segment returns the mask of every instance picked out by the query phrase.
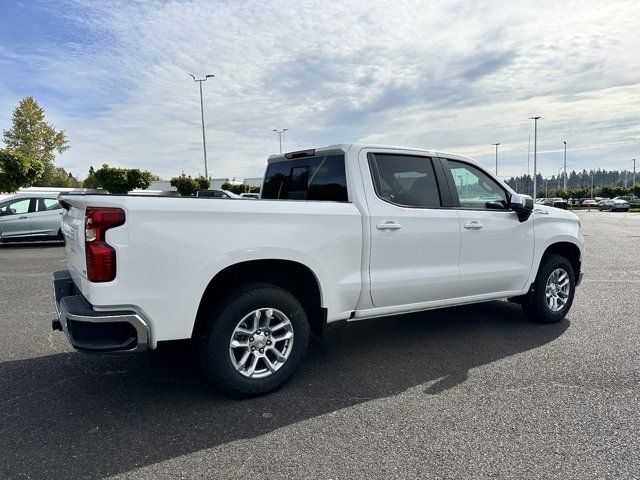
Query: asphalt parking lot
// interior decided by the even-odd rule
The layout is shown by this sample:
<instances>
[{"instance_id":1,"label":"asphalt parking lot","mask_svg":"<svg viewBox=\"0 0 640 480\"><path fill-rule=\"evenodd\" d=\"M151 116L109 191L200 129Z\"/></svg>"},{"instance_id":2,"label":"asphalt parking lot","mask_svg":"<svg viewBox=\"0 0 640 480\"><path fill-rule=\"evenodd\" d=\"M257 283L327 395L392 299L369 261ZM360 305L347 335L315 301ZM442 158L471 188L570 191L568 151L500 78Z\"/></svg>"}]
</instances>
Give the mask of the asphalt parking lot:
<instances>
[{"instance_id":1,"label":"asphalt parking lot","mask_svg":"<svg viewBox=\"0 0 640 480\"><path fill-rule=\"evenodd\" d=\"M64 265L64 250L55 244L0 245L0 478L321 478L553 478L562 479L636 478L640 477L640 214L581 212L588 243L584 279L566 321L550 326L530 324L516 305L500 302L331 326L325 340L313 342L307 360L288 385L273 395L239 402L221 397L203 381L185 343L151 353L98 356L73 352L61 333L51 331L50 273Z\"/></svg>"}]
</instances>

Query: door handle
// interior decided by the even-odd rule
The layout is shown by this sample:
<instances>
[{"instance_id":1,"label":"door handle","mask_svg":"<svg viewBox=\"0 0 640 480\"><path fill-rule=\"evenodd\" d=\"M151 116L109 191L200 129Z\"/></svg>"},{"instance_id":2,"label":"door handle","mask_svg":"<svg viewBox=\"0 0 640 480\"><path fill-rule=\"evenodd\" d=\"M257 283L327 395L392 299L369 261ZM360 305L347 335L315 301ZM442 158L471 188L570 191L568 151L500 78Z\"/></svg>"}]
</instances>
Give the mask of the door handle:
<instances>
[{"instance_id":1,"label":"door handle","mask_svg":"<svg viewBox=\"0 0 640 480\"><path fill-rule=\"evenodd\" d=\"M21 217L18 218L20 219L26 219L29 217L25 216L21 216Z\"/></svg>"},{"instance_id":2,"label":"door handle","mask_svg":"<svg viewBox=\"0 0 640 480\"><path fill-rule=\"evenodd\" d=\"M399 224L395 222L391 221L380 224L377 224L376 227L379 230L397 230L401 228L403 227Z\"/></svg>"},{"instance_id":3,"label":"door handle","mask_svg":"<svg viewBox=\"0 0 640 480\"><path fill-rule=\"evenodd\" d=\"M464 227L465 229L476 230L483 228L483 226L480 222L476 221L471 221L466 223L465 222Z\"/></svg>"}]
</instances>

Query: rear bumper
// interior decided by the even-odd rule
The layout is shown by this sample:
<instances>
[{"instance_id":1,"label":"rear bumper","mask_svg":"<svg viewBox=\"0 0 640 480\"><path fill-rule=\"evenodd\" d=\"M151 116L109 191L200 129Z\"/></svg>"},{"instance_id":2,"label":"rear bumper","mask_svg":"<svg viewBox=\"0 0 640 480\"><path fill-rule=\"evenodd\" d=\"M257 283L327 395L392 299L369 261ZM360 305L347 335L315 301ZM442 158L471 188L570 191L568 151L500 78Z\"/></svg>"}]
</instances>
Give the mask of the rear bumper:
<instances>
[{"instance_id":1,"label":"rear bumper","mask_svg":"<svg viewBox=\"0 0 640 480\"><path fill-rule=\"evenodd\" d=\"M149 345L149 328L147 324L136 312L125 310L103 312L94 310L93 306L78 292L67 269L54 272L52 279L54 291L54 301L57 317L52 322L52 329L64 331L72 346L80 351L99 352L137 352L146 350Z\"/></svg>"}]
</instances>

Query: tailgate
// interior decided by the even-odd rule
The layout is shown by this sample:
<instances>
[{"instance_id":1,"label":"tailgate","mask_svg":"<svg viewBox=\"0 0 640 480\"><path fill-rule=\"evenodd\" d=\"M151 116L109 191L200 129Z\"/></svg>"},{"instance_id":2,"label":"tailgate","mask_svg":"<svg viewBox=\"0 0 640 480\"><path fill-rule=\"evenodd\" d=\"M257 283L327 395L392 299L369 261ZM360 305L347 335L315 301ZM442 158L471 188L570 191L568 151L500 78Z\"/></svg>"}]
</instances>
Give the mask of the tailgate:
<instances>
[{"instance_id":1,"label":"tailgate","mask_svg":"<svg viewBox=\"0 0 640 480\"><path fill-rule=\"evenodd\" d=\"M86 203L82 196L60 196L59 200L65 210L62 221L62 232L65 238L65 244L68 268L76 285L80 288L82 283L80 277L86 280L86 264L84 234L85 211Z\"/></svg>"}]
</instances>

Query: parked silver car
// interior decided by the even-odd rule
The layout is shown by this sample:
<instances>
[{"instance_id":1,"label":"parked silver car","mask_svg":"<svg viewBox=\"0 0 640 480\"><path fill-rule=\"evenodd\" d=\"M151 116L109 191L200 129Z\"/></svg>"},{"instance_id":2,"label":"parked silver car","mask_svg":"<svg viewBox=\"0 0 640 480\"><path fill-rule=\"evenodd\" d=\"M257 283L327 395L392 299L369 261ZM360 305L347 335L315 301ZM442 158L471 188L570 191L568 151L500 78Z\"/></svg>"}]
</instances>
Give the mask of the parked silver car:
<instances>
[{"instance_id":1,"label":"parked silver car","mask_svg":"<svg viewBox=\"0 0 640 480\"><path fill-rule=\"evenodd\" d=\"M56 239L63 240L61 229L61 223L63 210L57 199L57 193L20 193L0 200L0 242Z\"/></svg>"},{"instance_id":2,"label":"parked silver car","mask_svg":"<svg viewBox=\"0 0 640 480\"><path fill-rule=\"evenodd\" d=\"M630 205L627 201L620 199L615 198L613 199L606 199L601 201L598 205L599 211L622 211L626 212L630 209Z\"/></svg>"}]
</instances>

